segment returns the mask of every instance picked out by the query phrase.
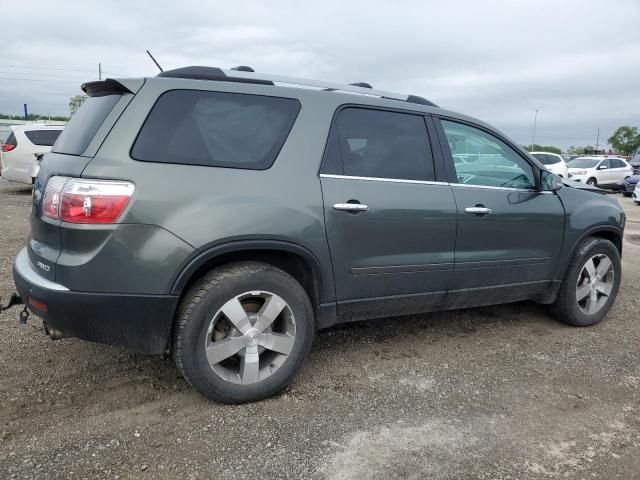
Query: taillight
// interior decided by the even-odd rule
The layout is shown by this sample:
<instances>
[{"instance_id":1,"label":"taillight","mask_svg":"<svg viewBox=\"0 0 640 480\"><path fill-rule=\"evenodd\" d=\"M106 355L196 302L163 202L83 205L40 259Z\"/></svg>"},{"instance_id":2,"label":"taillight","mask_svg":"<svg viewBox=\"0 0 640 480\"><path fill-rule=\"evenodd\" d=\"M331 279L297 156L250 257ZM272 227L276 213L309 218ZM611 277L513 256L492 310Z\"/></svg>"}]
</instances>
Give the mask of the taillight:
<instances>
[{"instance_id":1,"label":"taillight","mask_svg":"<svg viewBox=\"0 0 640 480\"><path fill-rule=\"evenodd\" d=\"M42 212L48 217L72 223L99 224L114 223L126 207L134 191L134 186L131 182L103 180L77 179L64 177L52 177L47 185L43 199Z\"/></svg>"},{"instance_id":2,"label":"taillight","mask_svg":"<svg viewBox=\"0 0 640 480\"><path fill-rule=\"evenodd\" d=\"M11 151L17 147L15 146L17 145L8 143L2 145L2 150L3 152L7 152Z\"/></svg>"}]
</instances>

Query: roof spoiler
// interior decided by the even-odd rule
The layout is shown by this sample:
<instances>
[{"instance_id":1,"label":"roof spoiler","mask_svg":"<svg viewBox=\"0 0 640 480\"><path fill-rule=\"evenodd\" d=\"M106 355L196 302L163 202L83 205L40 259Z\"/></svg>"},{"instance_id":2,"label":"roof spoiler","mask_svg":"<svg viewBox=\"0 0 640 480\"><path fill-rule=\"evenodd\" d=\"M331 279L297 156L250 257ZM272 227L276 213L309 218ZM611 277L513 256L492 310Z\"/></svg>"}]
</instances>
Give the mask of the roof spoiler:
<instances>
[{"instance_id":1,"label":"roof spoiler","mask_svg":"<svg viewBox=\"0 0 640 480\"><path fill-rule=\"evenodd\" d=\"M84 83L81 87L82 91L89 96L99 96L111 93L128 93L135 94L142 86L145 80L141 79L120 79L116 80L109 78L103 80Z\"/></svg>"}]
</instances>

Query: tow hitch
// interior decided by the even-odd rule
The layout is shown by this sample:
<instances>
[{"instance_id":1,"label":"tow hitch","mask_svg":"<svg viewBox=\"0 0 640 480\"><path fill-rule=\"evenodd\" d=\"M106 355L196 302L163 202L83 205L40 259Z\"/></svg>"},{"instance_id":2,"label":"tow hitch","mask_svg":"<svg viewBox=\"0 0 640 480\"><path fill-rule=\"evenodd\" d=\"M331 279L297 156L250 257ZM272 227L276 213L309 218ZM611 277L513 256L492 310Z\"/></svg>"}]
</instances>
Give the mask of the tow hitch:
<instances>
[{"instance_id":1,"label":"tow hitch","mask_svg":"<svg viewBox=\"0 0 640 480\"><path fill-rule=\"evenodd\" d=\"M24 303L21 297L16 293L12 293L6 305L0 304L0 312L7 310L16 305L24 305L23 309L19 315L21 324L26 324L29 316L29 311L28 313L27 307Z\"/></svg>"}]
</instances>

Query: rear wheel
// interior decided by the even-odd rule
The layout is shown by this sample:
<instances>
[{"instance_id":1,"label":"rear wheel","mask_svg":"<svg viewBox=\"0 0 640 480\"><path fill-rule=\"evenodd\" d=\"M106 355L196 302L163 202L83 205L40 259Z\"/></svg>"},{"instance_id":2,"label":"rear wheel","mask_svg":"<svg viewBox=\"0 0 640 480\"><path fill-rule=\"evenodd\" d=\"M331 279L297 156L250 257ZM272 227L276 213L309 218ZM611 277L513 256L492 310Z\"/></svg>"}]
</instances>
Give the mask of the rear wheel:
<instances>
[{"instance_id":1,"label":"rear wheel","mask_svg":"<svg viewBox=\"0 0 640 480\"><path fill-rule=\"evenodd\" d=\"M589 326L598 323L608 312L617 296L621 279L621 265L619 252L611 242L605 239L592 237L585 240L579 247L567 270L555 302L552 306L552 312L559 320L574 326Z\"/></svg>"},{"instance_id":2,"label":"rear wheel","mask_svg":"<svg viewBox=\"0 0 640 480\"><path fill-rule=\"evenodd\" d=\"M306 292L296 280L283 271L264 263L244 262L223 267L206 274L187 295L183 301L174 337L174 359L184 377L192 386L209 399L227 403L240 403L258 400L272 395L286 386L297 372L311 348L315 330L313 311Z\"/></svg>"},{"instance_id":3,"label":"rear wheel","mask_svg":"<svg viewBox=\"0 0 640 480\"><path fill-rule=\"evenodd\" d=\"M592 177L593 178L589 178L586 183L589 185L593 186L597 186L597 181L596 179Z\"/></svg>"}]
</instances>

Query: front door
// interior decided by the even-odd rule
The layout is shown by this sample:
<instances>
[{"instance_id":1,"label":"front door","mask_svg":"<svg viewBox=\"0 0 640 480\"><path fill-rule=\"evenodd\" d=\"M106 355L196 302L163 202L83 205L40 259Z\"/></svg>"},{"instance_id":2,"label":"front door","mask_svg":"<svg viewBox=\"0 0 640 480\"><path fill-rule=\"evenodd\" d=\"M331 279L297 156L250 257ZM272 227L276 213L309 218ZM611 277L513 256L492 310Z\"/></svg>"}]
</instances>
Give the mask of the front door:
<instances>
[{"instance_id":1,"label":"front door","mask_svg":"<svg viewBox=\"0 0 640 480\"><path fill-rule=\"evenodd\" d=\"M451 180L458 211L458 225L455 256L455 267L451 297L458 296L460 301L476 304L523 298L548 288L563 240L564 224L564 209L556 193L541 191L536 187L535 170L529 160L506 142L483 128L442 119L440 133L446 138L442 141L449 167L454 176Z\"/></svg>"},{"instance_id":2,"label":"front door","mask_svg":"<svg viewBox=\"0 0 640 480\"><path fill-rule=\"evenodd\" d=\"M433 156L423 115L353 107L339 110L335 118L325 155L321 179L324 202L326 231L333 263L339 314L343 316L377 316L423 310L441 301L450 285L453 271L457 213L452 191L448 183L435 181Z\"/></svg>"}]
</instances>

